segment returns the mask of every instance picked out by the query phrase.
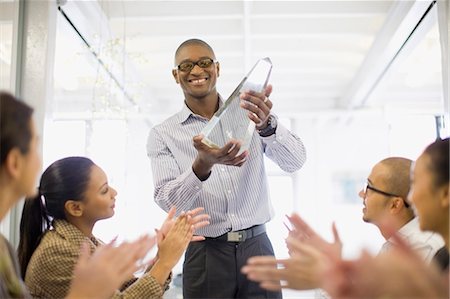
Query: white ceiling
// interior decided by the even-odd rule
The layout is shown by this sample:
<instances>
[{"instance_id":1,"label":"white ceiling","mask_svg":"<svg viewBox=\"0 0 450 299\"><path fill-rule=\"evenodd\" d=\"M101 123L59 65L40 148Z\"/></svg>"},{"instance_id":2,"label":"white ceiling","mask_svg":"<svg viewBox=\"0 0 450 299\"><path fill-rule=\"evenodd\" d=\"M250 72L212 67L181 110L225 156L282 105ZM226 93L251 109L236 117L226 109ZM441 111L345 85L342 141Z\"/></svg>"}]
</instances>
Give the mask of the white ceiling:
<instances>
[{"instance_id":1,"label":"white ceiling","mask_svg":"<svg viewBox=\"0 0 450 299\"><path fill-rule=\"evenodd\" d=\"M274 65L270 82L274 87L272 98L275 112L282 116L305 113L319 113L323 111L344 110L398 103L402 105L441 105L440 60L439 38L435 24L428 15L429 24L422 24L423 29L417 31L398 56L397 53L432 1L192 1L99 1L98 6L110 29L112 38L99 51L105 56L116 48L124 50L128 58L126 72L119 72L118 77L143 112L151 117L165 117L179 110L183 99L182 91L175 83L171 75L174 51L181 42L192 37L204 39L212 46L221 65L221 75L218 82L218 90L226 98L253 64L260 58L270 57ZM140 93L132 93L133 85L145 86ZM427 80L421 80L420 75L426 70ZM92 43L102 39L92 34ZM86 79L80 81L92 86L92 80ZM69 17L73 17L67 6L63 6ZM78 22L81 33L88 32ZM62 90L59 95L69 95ZM91 23L97 20L91 16ZM90 73L88 79L96 74ZM87 55L93 56L86 50Z\"/></svg>"}]
</instances>

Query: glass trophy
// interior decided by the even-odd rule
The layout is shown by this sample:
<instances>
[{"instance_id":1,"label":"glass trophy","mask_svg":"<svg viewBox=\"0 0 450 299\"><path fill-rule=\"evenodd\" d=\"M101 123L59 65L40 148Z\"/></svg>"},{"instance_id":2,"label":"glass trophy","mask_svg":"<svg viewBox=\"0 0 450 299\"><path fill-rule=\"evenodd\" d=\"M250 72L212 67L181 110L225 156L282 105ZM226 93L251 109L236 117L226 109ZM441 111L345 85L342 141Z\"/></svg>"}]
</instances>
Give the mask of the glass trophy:
<instances>
[{"instance_id":1,"label":"glass trophy","mask_svg":"<svg viewBox=\"0 0 450 299\"><path fill-rule=\"evenodd\" d=\"M271 72L273 62L267 57L257 61L257 62L232 93L229 97L214 115L201 132L204 136L202 142L207 145L214 148L221 148L231 139L236 139L241 141L241 147L238 155L249 148L252 137L255 127L255 123L249 119L248 115L249 111L240 107L240 93L245 91L252 90L256 92L261 92L266 88Z\"/></svg>"}]
</instances>

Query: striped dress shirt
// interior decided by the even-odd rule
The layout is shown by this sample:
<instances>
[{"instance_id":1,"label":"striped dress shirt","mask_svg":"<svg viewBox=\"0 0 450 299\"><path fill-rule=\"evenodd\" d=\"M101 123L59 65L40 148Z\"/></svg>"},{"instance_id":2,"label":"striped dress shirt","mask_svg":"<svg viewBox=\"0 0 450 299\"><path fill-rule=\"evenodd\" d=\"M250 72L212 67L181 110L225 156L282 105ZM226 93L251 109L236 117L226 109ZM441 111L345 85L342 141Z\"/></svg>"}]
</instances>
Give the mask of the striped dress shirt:
<instances>
[{"instance_id":1,"label":"striped dress shirt","mask_svg":"<svg viewBox=\"0 0 450 299\"><path fill-rule=\"evenodd\" d=\"M247 161L240 167L215 164L208 179L202 182L198 178L193 171L192 165L197 155L197 151L193 145L193 137L198 134L208 122L208 119L195 114L184 104L181 111L151 129L148 139L147 148L148 155L151 161L154 185L154 198L157 204L167 212L172 206L176 205L178 213L200 207L204 207L206 213L210 215L210 225L196 231L196 234L208 237L217 237L229 231L234 231L248 228L252 226L268 222L273 216L273 208L270 202L264 163L264 154L276 163L284 171L293 172L301 168L305 161L306 155L305 147L299 137L290 132L279 123L277 127L276 133L268 137L260 137L258 133L254 131L250 146ZM223 105L222 100L218 105Z\"/></svg>"}]
</instances>

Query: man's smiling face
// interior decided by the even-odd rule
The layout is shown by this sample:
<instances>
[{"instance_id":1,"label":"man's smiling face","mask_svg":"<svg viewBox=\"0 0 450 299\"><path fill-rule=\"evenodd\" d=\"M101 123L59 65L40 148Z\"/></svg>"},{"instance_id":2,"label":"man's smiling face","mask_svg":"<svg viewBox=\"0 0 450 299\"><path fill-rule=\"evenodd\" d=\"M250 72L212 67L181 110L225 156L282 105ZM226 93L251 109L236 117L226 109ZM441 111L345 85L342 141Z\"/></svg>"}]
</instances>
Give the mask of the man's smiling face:
<instances>
[{"instance_id":1,"label":"man's smiling face","mask_svg":"<svg viewBox=\"0 0 450 299\"><path fill-rule=\"evenodd\" d=\"M175 59L175 63L176 67L173 71L173 75L176 81L181 87L186 98L190 97L199 99L203 98L216 91L216 82L219 75L219 64L215 62L205 68L203 68L196 64L198 61L209 58L215 61L215 56L213 52L202 44L192 44L191 45L187 45L180 49ZM178 65L184 62L194 62L194 67L189 71L184 71L177 68Z\"/></svg>"}]
</instances>

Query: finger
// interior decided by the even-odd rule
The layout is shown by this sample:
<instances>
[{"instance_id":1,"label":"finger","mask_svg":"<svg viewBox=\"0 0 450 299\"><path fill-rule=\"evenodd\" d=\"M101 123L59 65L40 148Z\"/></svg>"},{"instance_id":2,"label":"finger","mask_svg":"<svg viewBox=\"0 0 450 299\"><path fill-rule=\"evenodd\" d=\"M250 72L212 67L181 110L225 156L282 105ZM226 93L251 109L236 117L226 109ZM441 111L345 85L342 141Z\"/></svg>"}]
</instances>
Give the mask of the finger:
<instances>
[{"instance_id":1,"label":"finger","mask_svg":"<svg viewBox=\"0 0 450 299\"><path fill-rule=\"evenodd\" d=\"M265 119L265 116L269 114L272 104L269 100L265 100L269 98L264 96L260 97L254 97L250 96L240 101L240 107L250 112L255 114L262 119Z\"/></svg>"},{"instance_id":2,"label":"finger","mask_svg":"<svg viewBox=\"0 0 450 299\"><path fill-rule=\"evenodd\" d=\"M243 164L246 160L248 155L248 151L246 149L244 152L237 156L236 156L229 160L225 161L228 165L238 166L236 165L240 164Z\"/></svg>"},{"instance_id":3,"label":"finger","mask_svg":"<svg viewBox=\"0 0 450 299\"><path fill-rule=\"evenodd\" d=\"M284 221L283 220L283 225L287 228L288 232L292 232L292 228ZM289 216L287 215L284 216L289 220Z\"/></svg>"},{"instance_id":4,"label":"finger","mask_svg":"<svg viewBox=\"0 0 450 299\"><path fill-rule=\"evenodd\" d=\"M241 146L241 142L236 140L232 140L229 142L233 142L233 144L234 146L230 148L222 158L224 159L224 162L227 162L235 158L238 153L240 150Z\"/></svg>"},{"instance_id":5,"label":"finger","mask_svg":"<svg viewBox=\"0 0 450 299\"><path fill-rule=\"evenodd\" d=\"M248 118L255 123L256 126L261 126L268 117L269 113L263 115L261 114L259 115L252 112L249 112L248 114Z\"/></svg>"},{"instance_id":6,"label":"finger","mask_svg":"<svg viewBox=\"0 0 450 299\"><path fill-rule=\"evenodd\" d=\"M277 261L275 257L271 256L253 256L247 260L247 264L250 265L266 265L275 266L277 265Z\"/></svg>"},{"instance_id":7,"label":"finger","mask_svg":"<svg viewBox=\"0 0 450 299\"><path fill-rule=\"evenodd\" d=\"M170 220L175 216L176 212L176 206L172 206L170 209L166 218L168 220Z\"/></svg>"},{"instance_id":8,"label":"finger","mask_svg":"<svg viewBox=\"0 0 450 299\"><path fill-rule=\"evenodd\" d=\"M246 275L248 279L259 282L267 280L275 280L279 281L282 277L283 275L284 269L279 269L278 270L276 266L260 265L248 265L241 268L241 272Z\"/></svg>"},{"instance_id":9,"label":"finger","mask_svg":"<svg viewBox=\"0 0 450 299\"><path fill-rule=\"evenodd\" d=\"M307 235L309 236L313 236L317 235L313 229L297 214L295 213L293 213L289 219L292 224L297 230L302 232L302 233Z\"/></svg>"},{"instance_id":10,"label":"finger","mask_svg":"<svg viewBox=\"0 0 450 299\"><path fill-rule=\"evenodd\" d=\"M234 164L233 165L233 166L240 167L245 163L247 159L244 159Z\"/></svg>"},{"instance_id":11,"label":"finger","mask_svg":"<svg viewBox=\"0 0 450 299\"><path fill-rule=\"evenodd\" d=\"M287 244L289 249L292 253L293 254L299 254L301 251L301 245L303 244L302 241L301 241L296 238L288 236L290 237L286 238L286 244Z\"/></svg>"},{"instance_id":12,"label":"finger","mask_svg":"<svg viewBox=\"0 0 450 299\"><path fill-rule=\"evenodd\" d=\"M196 143L201 143L201 142L204 137L204 135L202 134L200 134L193 137L193 142Z\"/></svg>"},{"instance_id":13,"label":"finger","mask_svg":"<svg viewBox=\"0 0 450 299\"><path fill-rule=\"evenodd\" d=\"M332 230L334 238L335 243L340 243L340 244L342 243L335 223L333 220L332 226Z\"/></svg>"},{"instance_id":14,"label":"finger","mask_svg":"<svg viewBox=\"0 0 450 299\"><path fill-rule=\"evenodd\" d=\"M279 281L265 281L260 283L261 288L268 289L266 290L273 291L280 291L282 289L281 284Z\"/></svg>"},{"instance_id":15,"label":"finger","mask_svg":"<svg viewBox=\"0 0 450 299\"><path fill-rule=\"evenodd\" d=\"M191 215L191 222L192 224L196 224L204 221L208 221L210 218L209 214L199 214L201 215L194 216L192 217Z\"/></svg>"},{"instance_id":16,"label":"finger","mask_svg":"<svg viewBox=\"0 0 450 299\"><path fill-rule=\"evenodd\" d=\"M204 207L198 207L192 210L188 211L188 214L195 215L203 211L204 211Z\"/></svg>"},{"instance_id":17,"label":"finger","mask_svg":"<svg viewBox=\"0 0 450 299\"><path fill-rule=\"evenodd\" d=\"M268 84L265 89L265 92L264 93L266 97L270 97L271 94L273 90L273 86L270 84Z\"/></svg>"},{"instance_id":18,"label":"finger","mask_svg":"<svg viewBox=\"0 0 450 299\"><path fill-rule=\"evenodd\" d=\"M145 235L142 239L142 250L141 252L143 258L157 243L157 238L158 237L154 236Z\"/></svg>"},{"instance_id":19,"label":"finger","mask_svg":"<svg viewBox=\"0 0 450 299\"><path fill-rule=\"evenodd\" d=\"M203 241L206 239L204 236L193 236L191 240L192 242L196 242Z\"/></svg>"},{"instance_id":20,"label":"finger","mask_svg":"<svg viewBox=\"0 0 450 299\"><path fill-rule=\"evenodd\" d=\"M194 230L197 230L210 224L209 220L203 220L205 221L201 221L194 224Z\"/></svg>"}]
</instances>

